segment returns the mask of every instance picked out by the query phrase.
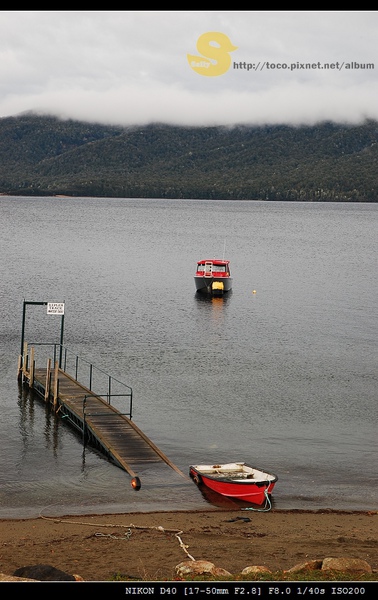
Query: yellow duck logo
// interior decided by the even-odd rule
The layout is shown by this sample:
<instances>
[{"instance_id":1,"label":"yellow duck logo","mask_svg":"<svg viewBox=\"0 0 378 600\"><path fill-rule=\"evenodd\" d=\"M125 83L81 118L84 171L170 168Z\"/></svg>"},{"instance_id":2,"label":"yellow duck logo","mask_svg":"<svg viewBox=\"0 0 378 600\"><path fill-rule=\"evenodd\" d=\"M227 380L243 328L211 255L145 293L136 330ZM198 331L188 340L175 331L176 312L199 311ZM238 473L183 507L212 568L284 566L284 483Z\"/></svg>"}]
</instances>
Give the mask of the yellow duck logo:
<instances>
[{"instance_id":1,"label":"yellow duck logo","mask_svg":"<svg viewBox=\"0 0 378 600\"><path fill-rule=\"evenodd\" d=\"M194 71L201 75L211 77L222 75L230 68L231 62L231 58L229 53L237 49L231 42L227 35L219 32L208 32L203 34L198 38L196 47L201 56L187 54L187 58L190 66Z\"/></svg>"}]
</instances>

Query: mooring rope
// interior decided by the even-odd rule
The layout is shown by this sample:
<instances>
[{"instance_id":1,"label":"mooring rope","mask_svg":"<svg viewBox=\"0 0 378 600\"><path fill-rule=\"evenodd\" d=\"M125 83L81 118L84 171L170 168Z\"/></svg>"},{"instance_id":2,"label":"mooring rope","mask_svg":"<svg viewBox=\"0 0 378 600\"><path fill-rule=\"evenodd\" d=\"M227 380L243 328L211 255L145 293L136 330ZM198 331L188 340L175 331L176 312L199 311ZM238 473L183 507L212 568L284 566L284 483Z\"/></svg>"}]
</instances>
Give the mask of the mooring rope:
<instances>
[{"instance_id":1,"label":"mooring rope","mask_svg":"<svg viewBox=\"0 0 378 600\"><path fill-rule=\"evenodd\" d=\"M81 522L55 518L51 517L46 517L40 514L41 518L59 523L90 526L94 527L113 528L126 528L129 530L124 537L118 537L108 534L96 533L95 537L108 537L114 539L130 539L131 535L131 529L148 530L155 530L164 533L170 533L174 534L178 541L180 546L187 555L193 562L196 559L189 553L187 549L189 546L183 543L181 536L184 531L172 529L166 529L161 526L139 526L132 524L127 525L117 524L98 524L86 522Z\"/></svg>"},{"instance_id":2,"label":"mooring rope","mask_svg":"<svg viewBox=\"0 0 378 600\"><path fill-rule=\"evenodd\" d=\"M127 540L131 538L131 529L129 529L128 532L126 532L124 536L115 536L112 534L105 534L101 532L94 533L95 537L105 537L113 539L117 539L121 540L127 539Z\"/></svg>"},{"instance_id":3,"label":"mooring rope","mask_svg":"<svg viewBox=\"0 0 378 600\"><path fill-rule=\"evenodd\" d=\"M257 508L249 507L241 508L241 510L245 510L259 512L267 512L271 510L272 506L270 498L266 488L264 491L264 493L266 500L263 508Z\"/></svg>"}]
</instances>

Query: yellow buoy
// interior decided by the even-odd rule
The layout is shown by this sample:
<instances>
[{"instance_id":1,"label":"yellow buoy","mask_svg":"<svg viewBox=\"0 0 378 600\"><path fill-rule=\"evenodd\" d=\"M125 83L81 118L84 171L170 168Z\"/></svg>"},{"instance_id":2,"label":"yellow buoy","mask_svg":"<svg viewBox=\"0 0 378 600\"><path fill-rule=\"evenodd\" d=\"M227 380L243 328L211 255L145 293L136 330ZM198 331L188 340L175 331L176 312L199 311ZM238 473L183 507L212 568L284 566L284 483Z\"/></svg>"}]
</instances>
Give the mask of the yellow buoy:
<instances>
[{"instance_id":1,"label":"yellow buoy","mask_svg":"<svg viewBox=\"0 0 378 600\"><path fill-rule=\"evenodd\" d=\"M252 294L256 294L256 290L254 290L253 289Z\"/></svg>"}]
</instances>

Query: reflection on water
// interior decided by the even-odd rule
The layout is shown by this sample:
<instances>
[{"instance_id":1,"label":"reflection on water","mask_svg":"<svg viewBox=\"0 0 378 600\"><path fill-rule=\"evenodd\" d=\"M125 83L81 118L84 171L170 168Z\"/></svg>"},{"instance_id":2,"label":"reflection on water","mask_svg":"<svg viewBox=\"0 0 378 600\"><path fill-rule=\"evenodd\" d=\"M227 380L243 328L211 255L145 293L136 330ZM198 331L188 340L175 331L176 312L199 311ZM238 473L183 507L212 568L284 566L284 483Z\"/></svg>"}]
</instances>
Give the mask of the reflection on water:
<instances>
[{"instance_id":1,"label":"reflection on water","mask_svg":"<svg viewBox=\"0 0 378 600\"><path fill-rule=\"evenodd\" d=\"M231 300L233 291L231 291L221 296L207 296L196 293L196 299L199 303L210 304L214 310L219 310L226 309L227 305Z\"/></svg>"},{"instance_id":2,"label":"reflection on water","mask_svg":"<svg viewBox=\"0 0 378 600\"><path fill-rule=\"evenodd\" d=\"M19 398L18 403L20 410L19 429L25 455L30 443L34 436L35 428L39 429L41 428L43 432L44 448L52 451L53 456L57 456L59 441L59 420L53 412L49 403L44 404L36 394L26 386L19 384Z\"/></svg>"}]
</instances>

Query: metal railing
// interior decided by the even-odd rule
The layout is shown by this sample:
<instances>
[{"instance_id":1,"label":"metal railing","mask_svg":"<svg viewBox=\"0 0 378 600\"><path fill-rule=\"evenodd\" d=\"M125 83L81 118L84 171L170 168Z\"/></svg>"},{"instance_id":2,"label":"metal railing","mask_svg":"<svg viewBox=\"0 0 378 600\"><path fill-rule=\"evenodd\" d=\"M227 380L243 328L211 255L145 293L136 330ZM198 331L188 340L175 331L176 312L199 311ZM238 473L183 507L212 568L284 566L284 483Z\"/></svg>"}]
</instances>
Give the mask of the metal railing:
<instances>
[{"instance_id":1,"label":"metal railing","mask_svg":"<svg viewBox=\"0 0 378 600\"><path fill-rule=\"evenodd\" d=\"M58 362L60 369L95 395L104 399L108 404L113 406L119 410L119 406L116 405L119 400L128 399L129 406L127 411L123 405L120 410L121 413L132 417L132 407L133 397L132 388L109 374L89 361L80 357L77 353L60 344L38 343L33 343L32 346L44 348L38 357L38 364L40 368L45 367L47 360L51 359L53 366ZM23 360L27 360L26 356Z\"/></svg>"}]
</instances>

